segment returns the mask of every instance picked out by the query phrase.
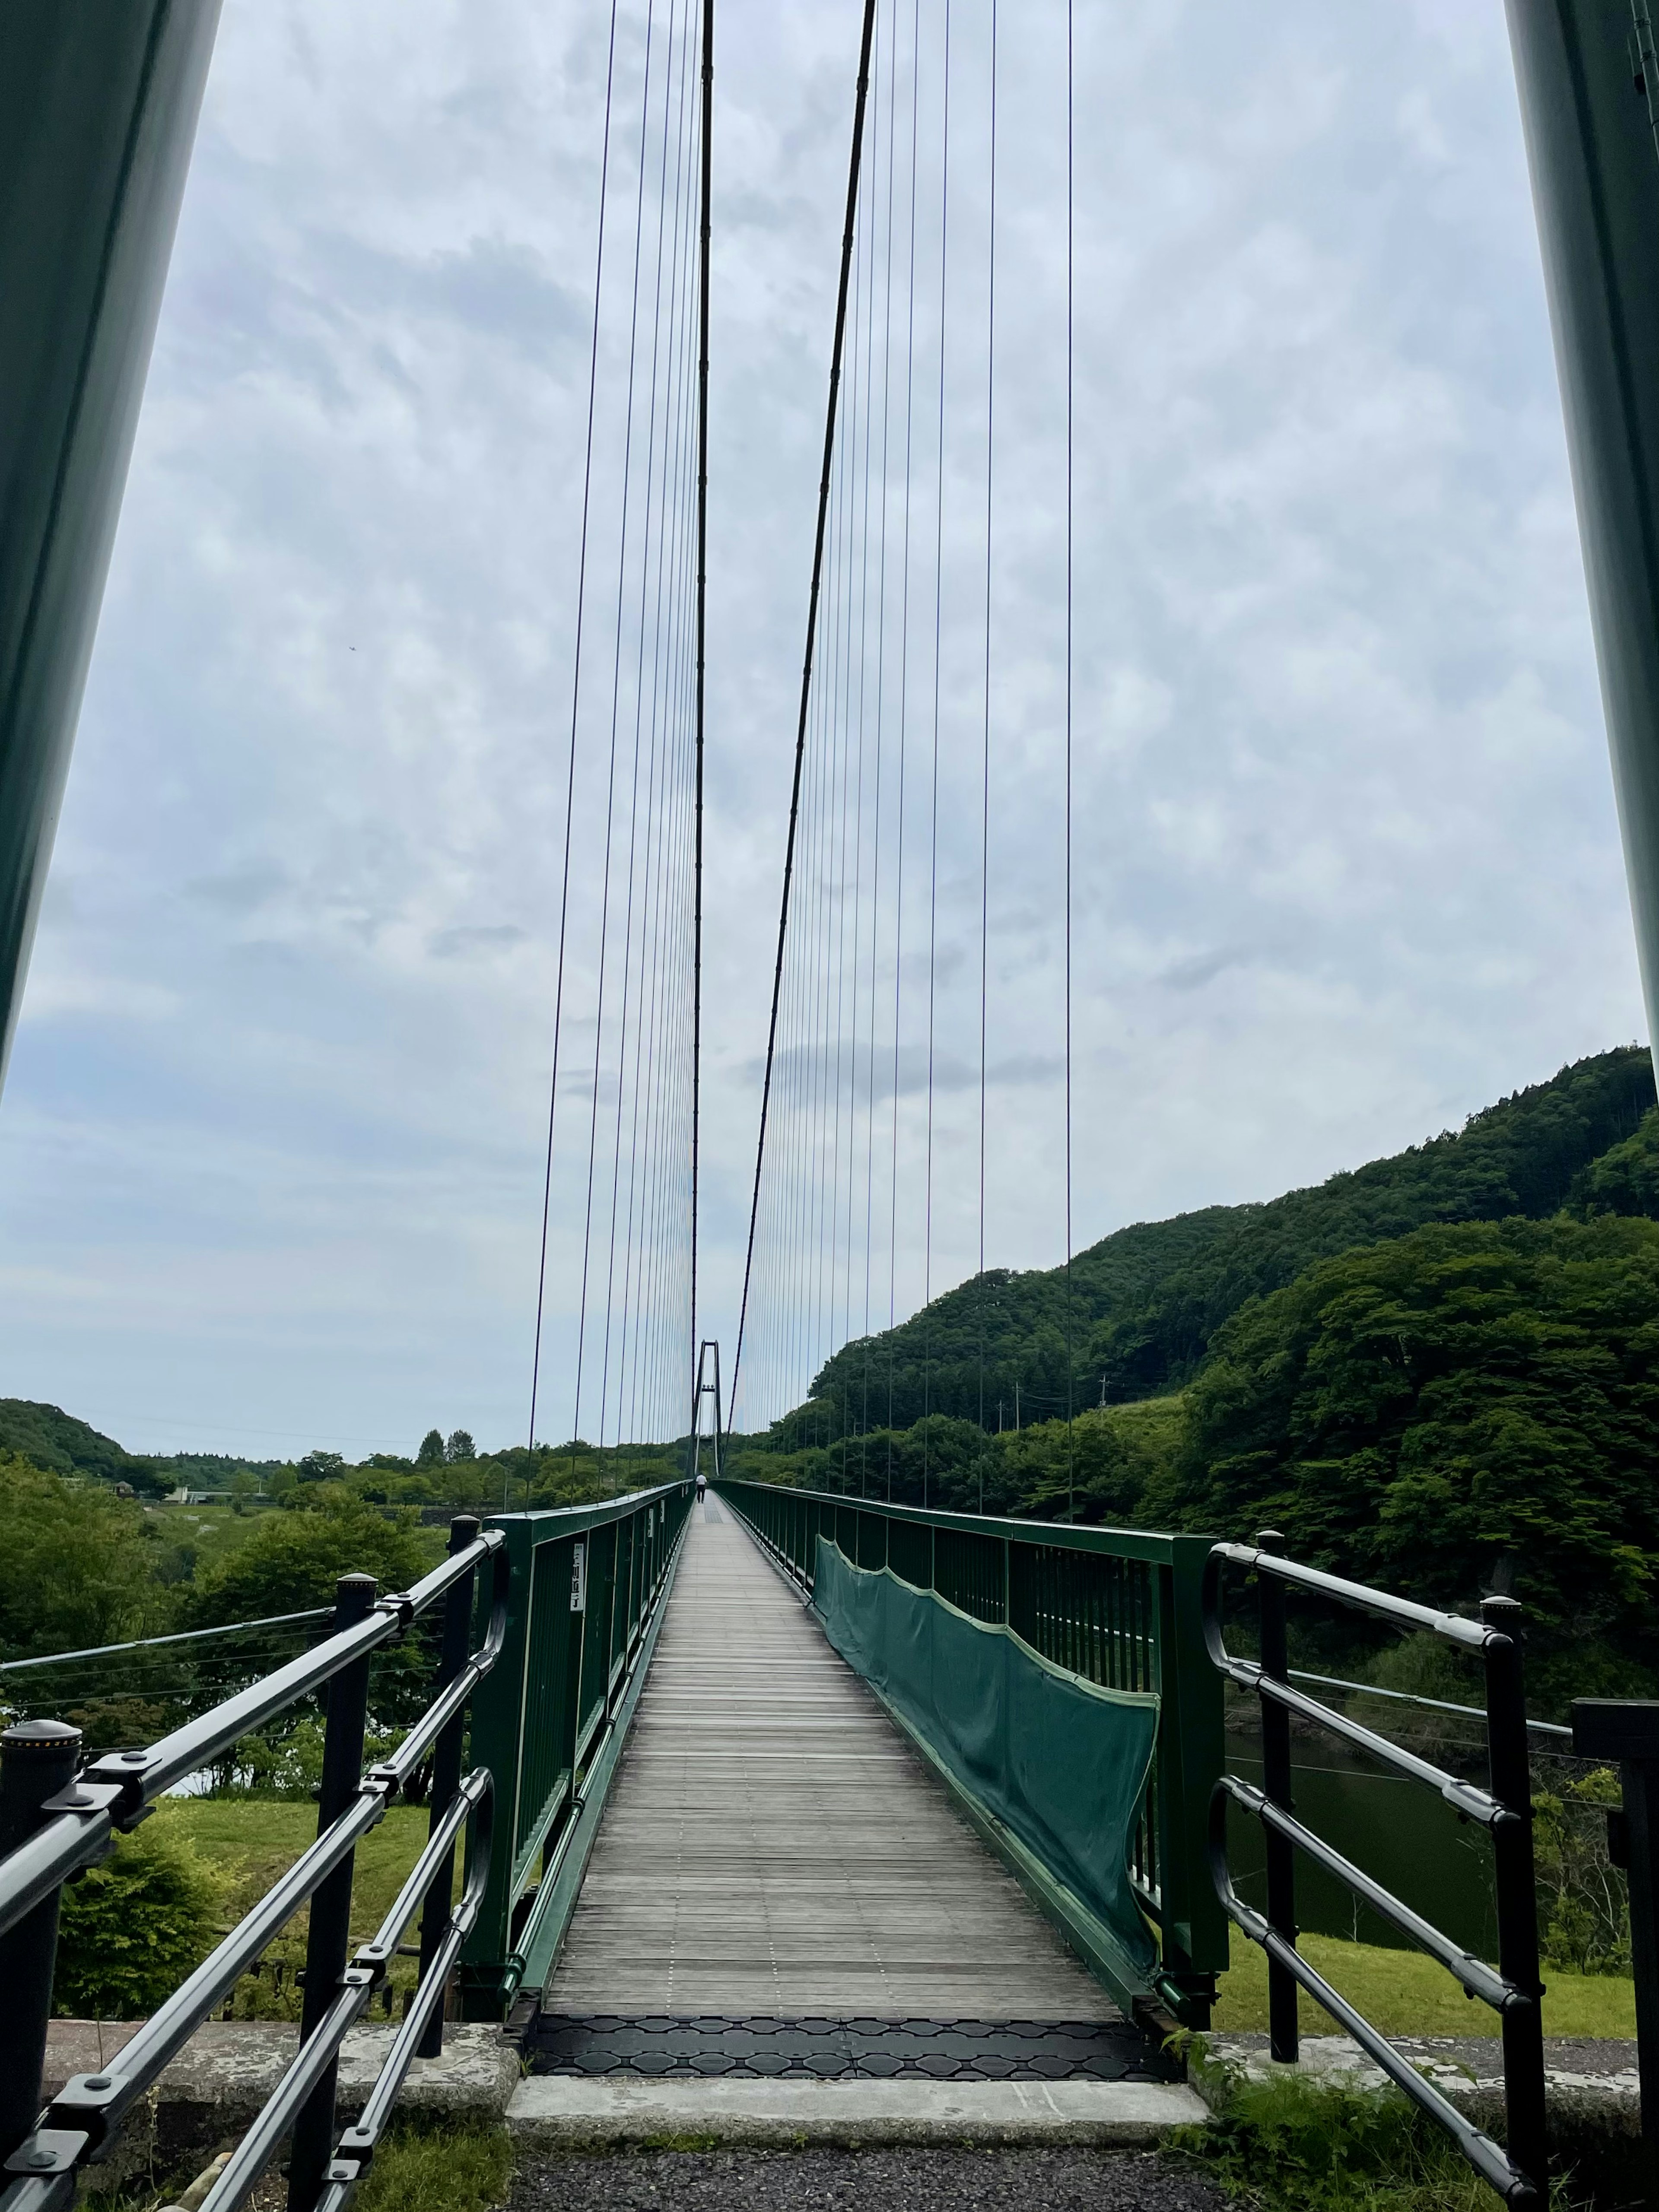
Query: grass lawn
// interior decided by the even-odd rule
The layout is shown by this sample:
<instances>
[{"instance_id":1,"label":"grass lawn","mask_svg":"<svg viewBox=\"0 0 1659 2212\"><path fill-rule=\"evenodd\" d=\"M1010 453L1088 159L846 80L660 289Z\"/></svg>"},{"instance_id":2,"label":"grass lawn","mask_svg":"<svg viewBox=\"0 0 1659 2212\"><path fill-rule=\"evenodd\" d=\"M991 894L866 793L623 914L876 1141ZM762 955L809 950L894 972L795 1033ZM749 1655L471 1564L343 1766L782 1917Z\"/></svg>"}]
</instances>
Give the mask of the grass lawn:
<instances>
[{"instance_id":1,"label":"grass lawn","mask_svg":"<svg viewBox=\"0 0 1659 2212\"><path fill-rule=\"evenodd\" d=\"M1492 2036L1498 2033L1497 2014L1466 1996L1445 1970L1423 1954L1306 1935L1297 1947L1309 1961L1381 2032L1391 2035ZM1560 1973L1547 1966L1543 2020L1546 2036L1633 2039L1635 2033L1634 1984L1630 1979ZM1218 2031L1264 2032L1267 2029L1267 1978L1266 1954L1234 1930L1229 1972L1223 1977L1212 2026ZM1304 1993L1298 2000L1303 2033L1331 2035L1342 2032Z\"/></svg>"},{"instance_id":2,"label":"grass lawn","mask_svg":"<svg viewBox=\"0 0 1659 2212\"><path fill-rule=\"evenodd\" d=\"M303 1802L170 1797L161 1801L155 1816L184 1835L226 1879L226 1899L222 1925L226 1930L242 1917L316 1836L316 1807ZM374 1934L425 1843L429 1817L424 1807L393 1806L356 1850L351 1925L354 1942ZM301 2004L293 1970L303 1961L307 1913L303 1910L267 1951L262 1972L244 1978L234 1996L234 2016L240 2018L298 2018ZM391 1974L396 1997L415 1981L416 1961L398 1960Z\"/></svg>"},{"instance_id":3,"label":"grass lawn","mask_svg":"<svg viewBox=\"0 0 1659 2212\"><path fill-rule=\"evenodd\" d=\"M1497 2033L1495 2014L1468 1998L1443 1970L1422 1954L1310 1936L1302 1939L1303 1954L1385 2034L1486 2036ZM155 1816L179 1830L228 1879L223 1925L231 1926L293 1862L315 1834L316 1809L302 1801L167 1798ZM429 1817L424 1808L394 1806L358 1849L352 1915L353 1937L372 1935L422 1847ZM1549 2036L1633 2039L1635 2031L1633 1983L1625 1978L1575 1976L1547 1969L1544 2026ZM1236 1933L1212 2025L1218 2032L1265 2032L1267 2025L1267 1964L1264 1953ZM306 1915L302 1912L270 1951L263 1973L244 1979L234 2006L238 2017L298 2017L298 1996L291 1975L303 1956ZM1300 2011L1304 2033L1339 2033L1328 2016L1304 1995ZM413 1983L415 1963L399 1960L392 1977L398 1990Z\"/></svg>"}]
</instances>

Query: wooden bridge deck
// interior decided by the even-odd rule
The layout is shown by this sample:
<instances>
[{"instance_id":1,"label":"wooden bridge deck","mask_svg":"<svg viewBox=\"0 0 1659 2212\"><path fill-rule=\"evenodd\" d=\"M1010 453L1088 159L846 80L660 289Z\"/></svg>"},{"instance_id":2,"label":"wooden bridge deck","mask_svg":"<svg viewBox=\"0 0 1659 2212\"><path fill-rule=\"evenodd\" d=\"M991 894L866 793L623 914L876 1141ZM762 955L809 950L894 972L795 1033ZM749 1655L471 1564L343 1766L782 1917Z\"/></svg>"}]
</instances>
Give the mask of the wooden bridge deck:
<instances>
[{"instance_id":1,"label":"wooden bridge deck","mask_svg":"<svg viewBox=\"0 0 1659 2212\"><path fill-rule=\"evenodd\" d=\"M712 1499L694 1513L663 1629L559 1965L543 2004L552 2014L1072 2021L1115 2020L1116 2010L979 1840L741 1527Z\"/></svg>"}]
</instances>

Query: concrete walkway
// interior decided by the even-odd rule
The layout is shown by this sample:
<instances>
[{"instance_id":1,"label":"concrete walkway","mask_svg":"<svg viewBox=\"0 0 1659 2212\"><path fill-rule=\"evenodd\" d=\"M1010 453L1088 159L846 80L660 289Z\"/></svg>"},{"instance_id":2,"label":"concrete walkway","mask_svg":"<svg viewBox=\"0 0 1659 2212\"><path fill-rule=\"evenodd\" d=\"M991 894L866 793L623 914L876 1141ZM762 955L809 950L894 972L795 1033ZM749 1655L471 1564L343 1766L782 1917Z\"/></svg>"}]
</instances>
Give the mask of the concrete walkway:
<instances>
[{"instance_id":1,"label":"concrete walkway","mask_svg":"<svg viewBox=\"0 0 1659 2212\"><path fill-rule=\"evenodd\" d=\"M659 1644L544 2011L562 2015L691 2015L1108 2022L1119 2015L998 1862L983 1847L741 1526L711 1499L694 1514Z\"/></svg>"}]
</instances>

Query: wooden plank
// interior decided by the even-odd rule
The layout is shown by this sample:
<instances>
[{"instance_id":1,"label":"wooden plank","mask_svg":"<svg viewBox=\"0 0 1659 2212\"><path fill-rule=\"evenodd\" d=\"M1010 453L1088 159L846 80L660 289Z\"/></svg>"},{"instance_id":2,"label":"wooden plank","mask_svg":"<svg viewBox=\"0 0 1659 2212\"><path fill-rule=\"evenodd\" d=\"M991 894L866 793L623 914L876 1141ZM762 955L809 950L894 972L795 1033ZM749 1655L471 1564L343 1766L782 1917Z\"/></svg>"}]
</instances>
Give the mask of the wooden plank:
<instances>
[{"instance_id":1,"label":"wooden plank","mask_svg":"<svg viewBox=\"0 0 1659 2212\"><path fill-rule=\"evenodd\" d=\"M1115 2019L1115 2008L964 1821L741 1528L710 1503L694 1516L657 1650L545 2008L562 2014L1079 2021Z\"/></svg>"}]
</instances>

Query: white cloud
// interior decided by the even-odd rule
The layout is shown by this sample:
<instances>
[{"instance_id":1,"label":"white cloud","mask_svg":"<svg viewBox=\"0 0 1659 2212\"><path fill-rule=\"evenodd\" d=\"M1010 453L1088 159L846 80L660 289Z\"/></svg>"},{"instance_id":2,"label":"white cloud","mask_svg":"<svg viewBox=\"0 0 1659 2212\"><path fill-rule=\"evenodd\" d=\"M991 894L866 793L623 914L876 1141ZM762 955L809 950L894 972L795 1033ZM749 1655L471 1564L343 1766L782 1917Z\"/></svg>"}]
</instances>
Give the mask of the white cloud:
<instances>
[{"instance_id":1,"label":"white cloud","mask_svg":"<svg viewBox=\"0 0 1659 2212\"><path fill-rule=\"evenodd\" d=\"M228 0L0 1138L1 1389L81 1409L137 1444L281 1436L408 1446L434 1421L504 1443L521 1431L527 1400L556 914L605 9L501 0ZM1417 1139L1641 1021L1538 264L1502 22L1461 0L1373 12L1187 1L1079 12L1075 1218L1080 1241L1132 1218L1261 1196ZM798 678L856 35L855 11L722 0L717 54L704 1323L730 1345L735 1314ZM1062 14L1037 8L1005 53L992 898L988 1258L1050 1263L1060 1255L1057 885L1061 449L1053 128ZM974 1263L976 1181L984 11L957 5L959 262L953 295L932 1284ZM878 1107L897 1097L900 1310L921 1293L921 845L908 844L905 1013L897 1084L876 1054ZM575 1217L556 1220L550 1401L568 1395ZM591 1031L568 1037L562 1096L594 1090ZM574 894L583 927L596 896L592 850L579 849ZM636 69L643 0L624 8L619 67ZM591 1022L595 976L575 960L570 1008Z\"/></svg>"}]
</instances>

